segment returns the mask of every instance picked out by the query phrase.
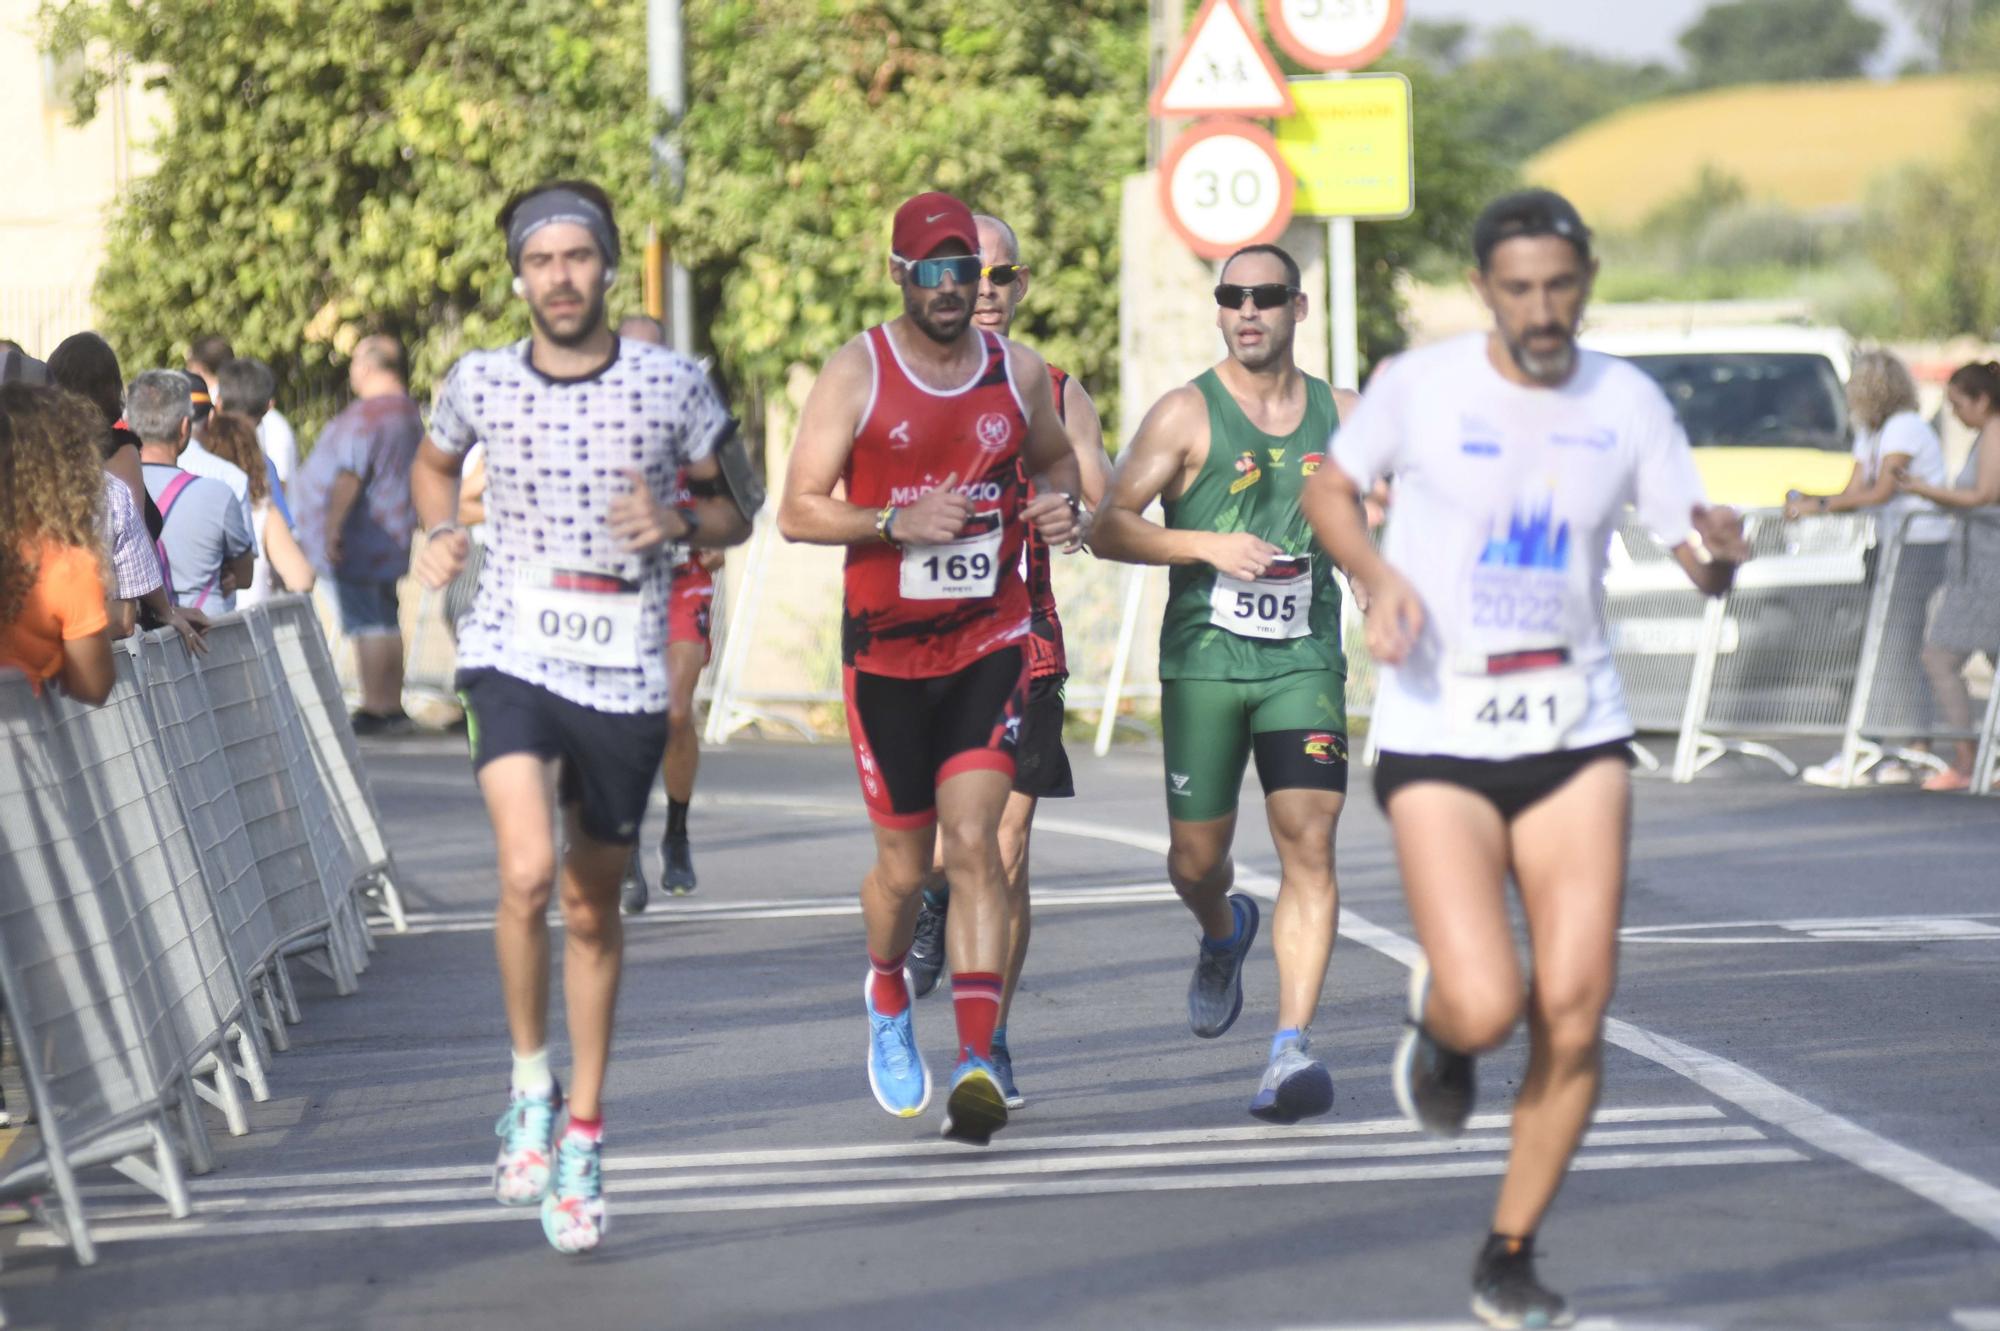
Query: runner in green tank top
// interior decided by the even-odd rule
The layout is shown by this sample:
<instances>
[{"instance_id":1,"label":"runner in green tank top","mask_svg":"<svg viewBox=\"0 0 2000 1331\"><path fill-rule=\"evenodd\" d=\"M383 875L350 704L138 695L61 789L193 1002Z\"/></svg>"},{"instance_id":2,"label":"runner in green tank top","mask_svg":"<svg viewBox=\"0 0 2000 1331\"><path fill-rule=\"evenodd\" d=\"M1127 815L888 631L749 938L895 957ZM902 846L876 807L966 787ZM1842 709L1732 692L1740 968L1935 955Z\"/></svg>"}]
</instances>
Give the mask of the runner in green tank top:
<instances>
[{"instance_id":1,"label":"runner in green tank top","mask_svg":"<svg viewBox=\"0 0 2000 1331\"><path fill-rule=\"evenodd\" d=\"M1308 1052L1308 1035L1330 959L1339 907L1332 846L1348 778L1338 584L1300 509L1300 494L1353 398L1298 370L1292 353L1296 326L1308 313L1297 264L1281 248L1259 244L1230 257L1215 293L1229 358L1157 402L1120 458L1113 489L1094 526L1092 548L1104 559L1170 566L1170 596L1161 635L1162 718L1171 837L1168 875L1204 932L1188 997L1191 1029L1204 1039L1223 1035L1242 1010L1242 968L1260 924L1255 899L1231 890L1238 795L1247 763L1254 756L1283 873L1272 926L1280 989L1276 1035L1251 1114L1285 1124L1332 1108L1332 1077ZM1164 527L1141 516L1155 498L1164 502Z\"/></svg>"}]
</instances>

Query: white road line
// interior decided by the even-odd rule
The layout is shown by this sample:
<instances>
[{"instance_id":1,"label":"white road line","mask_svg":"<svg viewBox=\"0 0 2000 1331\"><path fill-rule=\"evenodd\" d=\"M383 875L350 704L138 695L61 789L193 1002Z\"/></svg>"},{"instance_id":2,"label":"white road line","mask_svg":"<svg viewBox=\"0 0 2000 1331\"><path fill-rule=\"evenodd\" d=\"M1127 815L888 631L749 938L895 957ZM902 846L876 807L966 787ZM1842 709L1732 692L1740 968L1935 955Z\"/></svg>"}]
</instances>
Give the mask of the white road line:
<instances>
[{"instance_id":1,"label":"white road line","mask_svg":"<svg viewBox=\"0 0 2000 1331\"><path fill-rule=\"evenodd\" d=\"M692 1172L619 1176L618 1196L857 1183L932 1183L940 1180L1042 1175L1137 1172L1219 1166L1244 1167L1330 1161L1464 1156L1505 1152L1510 1142L1504 1133L1444 1141L1360 1142L1073 1155L1059 1157L995 1159L961 1153L958 1159L912 1164ZM217 1214L268 1213L476 1201L490 1194L490 1186L459 1185L257 1195L201 1194L200 1210ZM1584 1148L1690 1145L1768 1140L1757 1129L1740 1125L1705 1128L1616 1130L1590 1133ZM157 1216L156 1202L141 1208L101 1212L105 1219Z\"/></svg>"},{"instance_id":2,"label":"white road line","mask_svg":"<svg viewBox=\"0 0 2000 1331\"><path fill-rule=\"evenodd\" d=\"M624 921L626 928L706 922L724 922L857 916L861 913L857 895L849 893L841 896L695 904L663 903L638 916L627 916ZM1036 889L1036 908L1170 902L1178 900L1170 885L1159 883L1072 889ZM406 936L489 931L493 926L493 912L487 908L408 913ZM562 927L560 912L552 909L546 920L553 929Z\"/></svg>"},{"instance_id":3,"label":"white road line","mask_svg":"<svg viewBox=\"0 0 2000 1331\"><path fill-rule=\"evenodd\" d=\"M1133 1132L1003 1136L979 1156L984 1159L1036 1153L1206 1145L1235 1142L1278 1143L1349 1137L1415 1135L1403 1118L1301 1124L1285 1127L1251 1125ZM932 1137L898 1143L648 1155L612 1154L604 1162L609 1174L861 1161L909 1160L932 1157L965 1158L965 1146ZM330 1190L345 1187L491 1179L489 1164L294 1173L233 1179L215 1176L188 1179L189 1191L195 1195L253 1190ZM1723 1118L1723 1111L1710 1104L1693 1105L1599 1107L1594 1125L1696 1122ZM85 1196L154 1196L136 1184L86 1185ZM1467 1121L1468 1132L1489 1132L1507 1128L1509 1116L1502 1113L1475 1114Z\"/></svg>"},{"instance_id":4,"label":"white road line","mask_svg":"<svg viewBox=\"0 0 2000 1331\"><path fill-rule=\"evenodd\" d=\"M2000 1309L1958 1309L1950 1313L1954 1324L1966 1331L2000 1331Z\"/></svg>"},{"instance_id":5,"label":"white road line","mask_svg":"<svg viewBox=\"0 0 2000 1331\"><path fill-rule=\"evenodd\" d=\"M1028 1179L927 1185L832 1188L694 1198L643 1198L611 1205L619 1216L720 1213L895 1206L1084 1196L1451 1179L1503 1174L1506 1160L1495 1157L1387 1165L1343 1165L1313 1169L1249 1172L1191 1172L1087 1178ZM434 1208L341 1215L193 1218L183 1221L91 1224L93 1237L101 1243L196 1236L268 1237L281 1234L421 1228L469 1223L526 1222L533 1214L488 1204L451 1210ZM1807 1158L1787 1147L1761 1146L1669 1151L1633 1151L1578 1155L1572 1168L1587 1171L1801 1163ZM63 1241L51 1231L35 1230L19 1235L18 1246L35 1248L63 1247Z\"/></svg>"},{"instance_id":6,"label":"white road line","mask_svg":"<svg viewBox=\"0 0 2000 1331\"><path fill-rule=\"evenodd\" d=\"M1977 1177L1901 1145L1786 1090L1744 1066L1622 1020L1612 1019L1605 1024L1607 1041L1680 1074L1713 1095L1851 1165L1933 1203L2000 1241L2000 1189ZM1408 966L1422 954L1418 944L1342 908L1340 933ZM1129 845L1165 856L1169 842L1163 835L1116 831L1061 819L1037 819L1037 830ZM1268 899L1275 897L1278 883L1267 875L1238 867L1238 886Z\"/></svg>"}]
</instances>

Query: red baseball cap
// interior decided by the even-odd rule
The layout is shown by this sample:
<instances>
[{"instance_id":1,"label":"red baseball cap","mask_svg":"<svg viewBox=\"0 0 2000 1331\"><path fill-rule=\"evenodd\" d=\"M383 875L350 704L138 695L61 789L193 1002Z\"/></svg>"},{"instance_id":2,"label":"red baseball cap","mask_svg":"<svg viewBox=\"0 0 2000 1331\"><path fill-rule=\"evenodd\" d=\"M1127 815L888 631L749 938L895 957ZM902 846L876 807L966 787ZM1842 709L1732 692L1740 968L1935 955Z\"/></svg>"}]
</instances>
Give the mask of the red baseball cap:
<instances>
[{"instance_id":1,"label":"red baseball cap","mask_svg":"<svg viewBox=\"0 0 2000 1331\"><path fill-rule=\"evenodd\" d=\"M969 254L978 254L979 243L973 214L966 204L954 196L941 192L927 192L911 198L896 211L893 225L892 250L896 255L911 260L927 258L944 242L955 239L964 243Z\"/></svg>"}]
</instances>

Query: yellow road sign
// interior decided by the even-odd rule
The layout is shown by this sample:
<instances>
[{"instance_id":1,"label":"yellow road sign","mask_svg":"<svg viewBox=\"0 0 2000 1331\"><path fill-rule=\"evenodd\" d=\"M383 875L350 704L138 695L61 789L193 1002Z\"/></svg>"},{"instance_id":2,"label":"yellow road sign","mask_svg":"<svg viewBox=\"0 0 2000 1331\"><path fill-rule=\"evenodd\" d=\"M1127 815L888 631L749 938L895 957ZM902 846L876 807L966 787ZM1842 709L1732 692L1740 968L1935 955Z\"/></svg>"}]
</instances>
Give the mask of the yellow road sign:
<instances>
[{"instance_id":1,"label":"yellow road sign","mask_svg":"<svg viewBox=\"0 0 2000 1331\"><path fill-rule=\"evenodd\" d=\"M1298 114L1274 122L1279 152L1298 178L1293 215L1390 219L1408 216L1414 209L1415 194L1411 88L1408 79L1394 72L1322 79L1294 79L1289 82Z\"/></svg>"}]
</instances>

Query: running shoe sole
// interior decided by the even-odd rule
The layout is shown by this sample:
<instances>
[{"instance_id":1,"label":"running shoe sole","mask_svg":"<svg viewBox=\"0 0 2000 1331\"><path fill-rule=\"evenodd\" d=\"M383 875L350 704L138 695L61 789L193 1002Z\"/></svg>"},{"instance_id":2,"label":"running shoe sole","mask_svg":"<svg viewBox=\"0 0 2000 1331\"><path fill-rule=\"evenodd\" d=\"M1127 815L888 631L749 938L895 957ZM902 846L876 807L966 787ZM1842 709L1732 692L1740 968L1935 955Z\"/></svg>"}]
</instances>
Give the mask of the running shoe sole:
<instances>
[{"instance_id":1,"label":"running shoe sole","mask_svg":"<svg viewBox=\"0 0 2000 1331\"><path fill-rule=\"evenodd\" d=\"M944 1138L981 1146L988 1145L993 1134L1005 1126L1008 1120L1008 1111L1005 1100L995 1079L983 1069L976 1068L958 1081L948 1097L946 1116L940 1133Z\"/></svg>"},{"instance_id":2,"label":"running shoe sole","mask_svg":"<svg viewBox=\"0 0 2000 1331\"><path fill-rule=\"evenodd\" d=\"M917 1064L923 1076L923 1094L917 1106L906 1110L897 1108L889 1102L876 1078L873 1054L873 1031L871 1026L866 1062L871 1091L881 1108L892 1115L903 1118L912 1118L921 1115L928 1106L933 1090L933 1082L927 1063L918 1049L914 1051ZM872 971L864 980L864 1011L872 1014ZM905 981L907 987L908 977L906 972Z\"/></svg>"},{"instance_id":3,"label":"running shoe sole","mask_svg":"<svg viewBox=\"0 0 2000 1331\"><path fill-rule=\"evenodd\" d=\"M1280 1083L1271 1104L1260 1106L1253 1103L1250 1114L1263 1121L1280 1125L1292 1125L1306 1118L1320 1116L1330 1111L1333 1105L1334 1089L1330 1072L1317 1062L1301 1069Z\"/></svg>"},{"instance_id":4,"label":"running shoe sole","mask_svg":"<svg viewBox=\"0 0 2000 1331\"><path fill-rule=\"evenodd\" d=\"M1541 1315L1523 1316L1503 1312L1487 1301L1483 1295L1475 1294L1471 1301L1471 1311L1489 1326L1509 1331L1537 1331L1541 1328L1565 1328L1575 1325L1575 1313L1567 1308L1551 1317Z\"/></svg>"}]
</instances>

